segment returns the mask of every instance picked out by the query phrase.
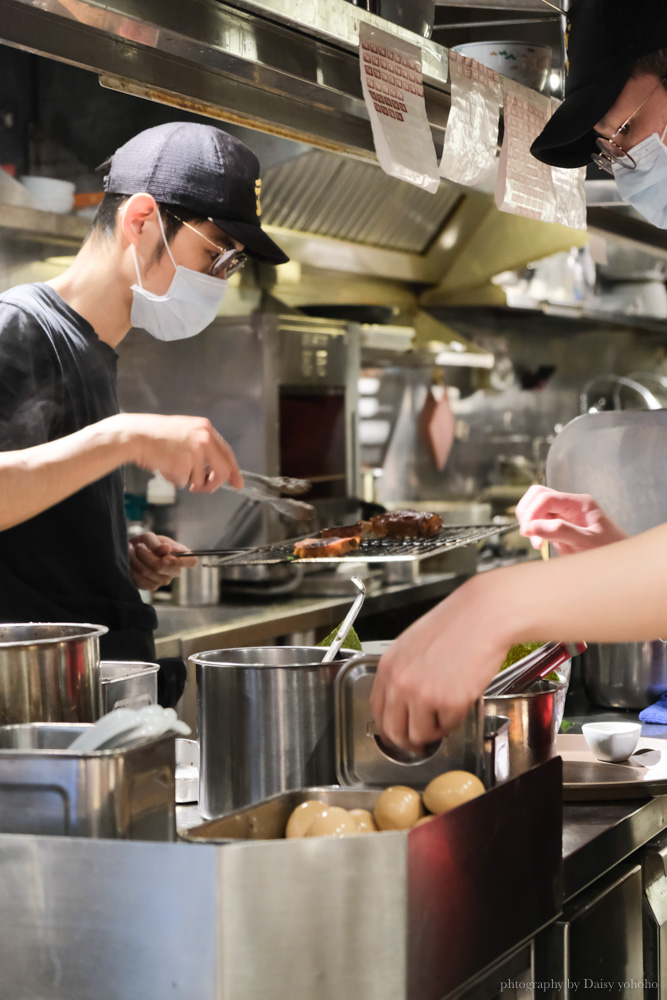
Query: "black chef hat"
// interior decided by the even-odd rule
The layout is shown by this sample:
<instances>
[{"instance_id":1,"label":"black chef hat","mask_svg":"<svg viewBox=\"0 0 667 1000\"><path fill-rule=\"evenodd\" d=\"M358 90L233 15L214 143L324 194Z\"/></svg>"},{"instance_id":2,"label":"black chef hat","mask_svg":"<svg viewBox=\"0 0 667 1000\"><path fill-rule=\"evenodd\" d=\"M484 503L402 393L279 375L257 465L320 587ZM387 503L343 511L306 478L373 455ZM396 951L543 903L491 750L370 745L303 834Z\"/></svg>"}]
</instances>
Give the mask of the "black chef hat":
<instances>
[{"instance_id":1,"label":"black chef hat","mask_svg":"<svg viewBox=\"0 0 667 1000\"><path fill-rule=\"evenodd\" d=\"M126 195L142 192L152 194L156 201L189 209L212 221L231 238L240 242L252 257L274 264L286 263L289 259L261 227L259 162L250 149L235 137L213 126L193 123L173 122L150 128L138 134L118 149L112 158L108 175L105 179L105 191Z\"/></svg>"},{"instance_id":2,"label":"black chef hat","mask_svg":"<svg viewBox=\"0 0 667 1000\"><path fill-rule=\"evenodd\" d=\"M564 100L532 145L531 151L536 158L553 166L578 167L587 164L595 150L595 126L612 107L623 89L638 58L667 46L667 0L636 0L635 4L624 0L573 0L567 16L567 41L568 61Z\"/></svg>"}]
</instances>

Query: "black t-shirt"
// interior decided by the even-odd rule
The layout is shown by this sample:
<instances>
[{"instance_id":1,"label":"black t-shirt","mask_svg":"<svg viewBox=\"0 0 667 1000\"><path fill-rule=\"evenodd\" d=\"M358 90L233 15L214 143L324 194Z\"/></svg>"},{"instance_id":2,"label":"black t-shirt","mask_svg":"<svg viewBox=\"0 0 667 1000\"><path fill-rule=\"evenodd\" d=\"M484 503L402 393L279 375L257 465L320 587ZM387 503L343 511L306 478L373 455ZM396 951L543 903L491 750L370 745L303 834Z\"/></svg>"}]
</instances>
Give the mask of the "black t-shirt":
<instances>
[{"instance_id":1,"label":"black t-shirt","mask_svg":"<svg viewBox=\"0 0 667 1000\"><path fill-rule=\"evenodd\" d=\"M143 603L130 575L123 498L123 475L119 469L35 517L0 533L0 622L67 621L105 624L111 633L101 641L103 659L154 659L152 632L157 622L153 608ZM45 283L17 286L0 296L0 450L15 450L54 440L118 412L116 384L117 355L111 347L99 339L92 326Z\"/></svg>"}]
</instances>

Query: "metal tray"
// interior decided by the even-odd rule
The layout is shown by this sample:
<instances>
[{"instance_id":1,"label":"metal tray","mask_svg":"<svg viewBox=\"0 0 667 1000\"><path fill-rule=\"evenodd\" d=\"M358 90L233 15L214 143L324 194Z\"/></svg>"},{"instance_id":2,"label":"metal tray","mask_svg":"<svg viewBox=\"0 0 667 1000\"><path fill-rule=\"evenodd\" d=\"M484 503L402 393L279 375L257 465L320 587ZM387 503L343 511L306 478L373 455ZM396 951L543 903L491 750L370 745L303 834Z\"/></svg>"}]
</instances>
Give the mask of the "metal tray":
<instances>
[{"instance_id":1,"label":"metal tray","mask_svg":"<svg viewBox=\"0 0 667 1000\"><path fill-rule=\"evenodd\" d=\"M379 563L418 560L438 555L450 550L478 542L490 537L510 531L517 527L514 523L509 525L505 524L446 526L436 535L426 539L397 540L393 539L362 539L359 549L338 557L323 557L300 559L293 557L294 543L313 536L307 534L282 542L260 547L241 550L217 549L198 549L186 554L215 557L217 564L227 566L268 565L284 563L305 564L337 564L357 561Z\"/></svg>"},{"instance_id":2,"label":"metal tray","mask_svg":"<svg viewBox=\"0 0 667 1000\"><path fill-rule=\"evenodd\" d=\"M425 748L425 755L416 756L388 747L377 737L370 705L370 696L379 659L376 655L356 658L339 670L335 682L336 773L340 784L350 787L384 787L394 784L403 784L422 789L430 780L448 770L463 769L476 774L488 784L492 783L492 776L485 776L485 740L482 699L478 700L469 710L464 724L444 739Z\"/></svg>"},{"instance_id":3,"label":"metal tray","mask_svg":"<svg viewBox=\"0 0 667 1000\"><path fill-rule=\"evenodd\" d=\"M635 798L644 799L667 793L667 739L640 738L637 749L627 761L616 763L600 762L588 748L583 734L562 734L557 737L554 752L563 758L563 801L585 801L618 800Z\"/></svg>"}]
</instances>

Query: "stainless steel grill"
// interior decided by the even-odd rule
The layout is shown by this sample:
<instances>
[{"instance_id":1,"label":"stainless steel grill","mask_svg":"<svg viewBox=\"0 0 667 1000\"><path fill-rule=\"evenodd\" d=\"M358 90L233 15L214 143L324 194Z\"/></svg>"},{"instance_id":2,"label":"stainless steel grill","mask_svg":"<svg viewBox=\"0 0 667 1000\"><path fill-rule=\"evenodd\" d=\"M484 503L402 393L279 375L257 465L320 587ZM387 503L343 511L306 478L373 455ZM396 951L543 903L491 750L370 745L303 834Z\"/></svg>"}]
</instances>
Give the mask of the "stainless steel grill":
<instances>
[{"instance_id":1,"label":"stainless steel grill","mask_svg":"<svg viewBox=\"0 0 667 1000\"><path fill-rule=\"evenodd\" d=\"M487 524L487 525L446 526L436 535L426 539L395 540L391 539L362 539L359 549L338 557L321 557L302 559L295 558L293 554L294 543L310 536L304 535L284 542L247 550L199 550L191 554L214 557L219 564L227 566L270 565L290 562L308 564L338 564L342 562L367 562L382 563L419 560L440 554L446 551L481 541L489 537L512 530L516 525Z\"/></svg>"}]
</instances>

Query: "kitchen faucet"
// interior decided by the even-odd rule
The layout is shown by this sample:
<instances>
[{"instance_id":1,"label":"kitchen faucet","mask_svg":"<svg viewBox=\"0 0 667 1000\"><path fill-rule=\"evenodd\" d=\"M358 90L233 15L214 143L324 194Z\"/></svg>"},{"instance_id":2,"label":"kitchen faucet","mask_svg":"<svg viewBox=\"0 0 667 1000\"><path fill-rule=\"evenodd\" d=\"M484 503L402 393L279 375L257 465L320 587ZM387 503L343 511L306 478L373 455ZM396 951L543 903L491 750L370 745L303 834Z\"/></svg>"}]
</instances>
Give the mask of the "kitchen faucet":
<instances>
[{"instance_id":1,"label":"kitchen faucet","mask_svg":"<svg viewBox=\"0 0 667 1000\"><path fill-rule=\"evenodd\" d=\"M620 397L620 390L622 386L633 389L641 396L649 410L654 410L663 408L653 393L638 381L630 377L611 375L597 375L590 379L583 385L580 396L580 413L598 412L598 406L590 406L590 392L597 382L606 382L611 384L614 390L613 399L615 409L622 409Z\"/></svg>"}]
</instances>

